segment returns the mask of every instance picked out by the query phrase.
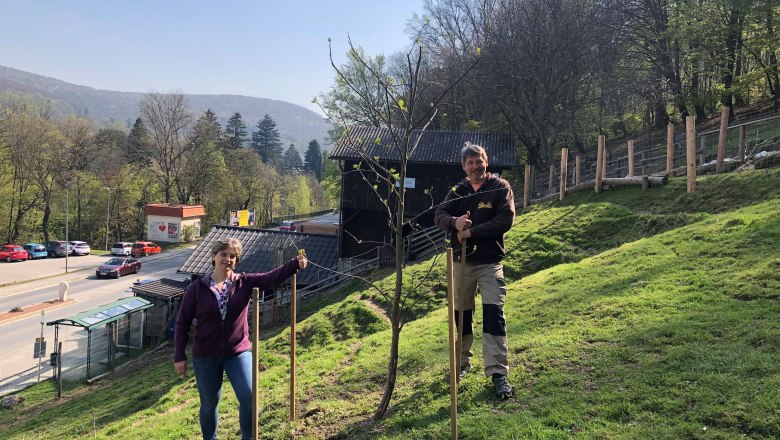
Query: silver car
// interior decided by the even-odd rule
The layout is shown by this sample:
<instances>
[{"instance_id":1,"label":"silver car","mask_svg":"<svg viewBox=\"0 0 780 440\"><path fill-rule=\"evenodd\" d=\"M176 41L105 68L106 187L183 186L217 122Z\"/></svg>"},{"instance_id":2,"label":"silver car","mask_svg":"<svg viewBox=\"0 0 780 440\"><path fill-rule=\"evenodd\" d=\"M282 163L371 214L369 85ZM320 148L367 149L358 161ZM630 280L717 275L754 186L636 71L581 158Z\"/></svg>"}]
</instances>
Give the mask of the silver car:
<instances>
[{"instance_id":1,"label":"silver car","mask_svg":"<svg viewBox=\"0 0 780 440\"><path fill-rule=\"evenodd\" d=\"M111 255L127 256L131 255L131 252L133 243L129 242L117 242L112 245L111 250Z\"/></svg>"}]
</instances>

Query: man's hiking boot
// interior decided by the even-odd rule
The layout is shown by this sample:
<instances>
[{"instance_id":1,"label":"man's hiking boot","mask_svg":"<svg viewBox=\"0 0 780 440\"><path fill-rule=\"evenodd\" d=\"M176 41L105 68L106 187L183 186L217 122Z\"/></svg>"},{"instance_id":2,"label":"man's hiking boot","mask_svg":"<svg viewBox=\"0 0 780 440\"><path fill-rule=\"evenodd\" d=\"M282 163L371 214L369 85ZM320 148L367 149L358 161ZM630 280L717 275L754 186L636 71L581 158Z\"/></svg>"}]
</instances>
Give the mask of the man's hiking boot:
<instances>
[{"instance_id":1,"label":"man's hiking boot","mask_svg":"<svg viewBox=\"0 0 780 440\"><path fill-rule=\"evenodd\" d=\"M505 375L496 373L492 375L492 380L495 387L496 395L499 400L504 400L512 396L513 390Z\"/></svg>"},{"instance_id":2,"label":"man's hiking boot","mask_svg":"<svg viewBox=\"0 0 780 440\"><path fill-rule=\"evenodd\" d=\"M459 375L459 379L461 380L465 379L466 376L471 369L471 364L467 364L467 365L461 367L460 370Z\"/></svg>"}]
</instances>

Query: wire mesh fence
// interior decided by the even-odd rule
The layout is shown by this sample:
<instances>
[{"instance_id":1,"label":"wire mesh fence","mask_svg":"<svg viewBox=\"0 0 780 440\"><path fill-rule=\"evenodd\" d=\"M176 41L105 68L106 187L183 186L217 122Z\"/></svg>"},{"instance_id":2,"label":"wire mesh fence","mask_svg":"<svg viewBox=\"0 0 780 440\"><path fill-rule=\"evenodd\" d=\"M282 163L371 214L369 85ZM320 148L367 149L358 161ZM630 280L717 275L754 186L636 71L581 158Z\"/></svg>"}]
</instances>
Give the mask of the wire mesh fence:
<instances>
[{"instance_id":1,"label":"wire mesh fence","mask_svg":"<svg viewBox=\"0 0 780 440\"><path fill-rule=\"evenodd\" d=\"M780 151L780 114L734 125L727 128L727 140L725 146L725 162L738 161L754 157L762 151ZM634 175L644 176L665 172L667 167L667 152L666 137L656 137L635 142L633 157L634 167ZM561 177L558 164L542 169L533 169L529 194L531 200L541 199L559 193ZM701 166L713 163L717 158L720 129L713 129L696 134L696 164ZM605 170L604 177L617 178L629 176L629 166L628 149L625 143L617 147L605 149ZM576 178L576 167L569 164L565 178L568 187L595 179L596 173L596 154L580 155L580 177ZM686 141L684 132L675 132L673 137L672 170L686 165ZM575 162L571 156L569 162ZM515 194L523 194L522 190Z\"/></svg>"}]
</instances>

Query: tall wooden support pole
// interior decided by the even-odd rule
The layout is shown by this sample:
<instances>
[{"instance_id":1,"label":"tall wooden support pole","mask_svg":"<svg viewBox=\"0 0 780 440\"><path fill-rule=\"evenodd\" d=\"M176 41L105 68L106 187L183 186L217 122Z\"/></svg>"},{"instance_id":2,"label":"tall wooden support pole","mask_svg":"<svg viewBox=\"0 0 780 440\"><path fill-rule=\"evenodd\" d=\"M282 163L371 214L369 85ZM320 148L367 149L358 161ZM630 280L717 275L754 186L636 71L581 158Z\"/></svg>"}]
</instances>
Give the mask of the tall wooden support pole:
<instances>
[{"instance_id":1,"label":"tall wooden support pole","mask_svg":"<svg viewBox=\"0 0 780 440\"><path fill-rule=\"evenodd\" d=\"M595 181L595 192L600 194L602 185L603 173L605 146L605 135L598 135L597 154L596 172Z\"/></svg>"},{"instance_id":2,"label":"tall wooden support pole","mask_svg":"<svg viewBox=\"0 0 780 440\"><path fill-rule=\"evenodd\" d=\"M730 107L724 106L722 110L720 125L719 137L717 155L716 168L716 172L720 172L722 170L724 161L725 160L726 146L728 135L728 124Z\"/></svg>"},{"instance_id":3,"label":"tall wooden support pole","mask_svg":"<svg viewBox=\"0 0 780 440\"><path fill-rule=\"evenodd\" d=\"M260 317L259 312L259 288L253 288L252 293L252 327L250 332L252 335L252 385L252 440L258 440L258 417L259 409L258 405L259 395L258 377L259 357L259 334L260 328L259 321Z\"/></svg>"},{"instance_id":4,"label":"tall wooden support pole","mask_svg":"<svg viewBox=\"0 0 780 440\"><path fill-rule=\"evenodd\" d=\"M523 207L524 209L528 207L530 195L531 178L531 174L532 166L530 165L525 165L524 183L523 196Z\"/></svg>"},{"instance_id":5,"label":"tall wooden support pole","mask_svg":"<svg viewBox=\"0 0 780 440\"><path fill-rule=\"evenodd\" d=\"M673 164L675 151L674 136L674 126L670 121L667 125L667 137L666 144L667 148L666 159L666 171L669 172L673 169Z\"/></svg>"},{"instance_id":6,"label":"tall wooden support pole","mask_svg":"<svg viewBox=\"0 0 780 440\"><path fill-rule=\"evenodd\" d=\"M575 185L579 185L581 182L581 177L582 159L581 155L576 155L575 158Z\"/></svg>"},{"instance_id":7,"label":"tall wooden support pole","mask_svg":"<svg viewBox=\"0 0 780 440\"><path fill-rule=\"evenodd\" d=\"M451 419L450 423L451 429L451 438L457 440L458 432L457 416L458 400L458 381L459 377L458 356L456 352L455 318L454 309L455 302L454 269L453 252L452 248L447 248L446 259L447 257L447 275L448 297L448 318L449 340L450 364L450 375ZM530 166L526 164L526 170Z\"/></svg>"},{"instance_id":8,"label":"tall wooden support pole","mask_svg":"<svg viewBox=\"0 0 780 440\"><path fill-rule=\"evenodd\" d=\"M746 144L746 135L744 126L739 126L739 142L738 159L742 162L745 158Z\"/></svg>"},{"instance_id":9,"label":"tall wooden support pole","mask_svg":"<svg viewBox=\"0 0 780 440\"><path fill-rule=\"evenodd\" d=\"M690 193L694 192L696 188L696 140L695 121L695 117L691 116L686 116L686 136L687 158L687 192Z\"/></svg>"},{"instance_id":10,"label":"tall wooden support pole","mask_svg":"<svg viewBox=\"0 0 780 440\"><path fill-rule=\"evenodd\" d=\"M561 151L560 179L559 201L565 198L567 186L568 166L568 148L562 148Z\"/></svg>"},{"instance_id":11,"label":"tall wooden support pole","mask_svg":"<svg viewBox=\"0 0 780 440\"><path fill-rule=\"evenodd\" d=\"M628 177L634 177L635 162L634 161L634 140L628 140L627 146L628 162Z\"/></svg>"},{"instance_id":12,"label":"tall wooden support pole","mask_svg":"<svg viewBox=\"0 0 780 440\"><path fill-rule=\"evenodd\" d=\"M290 349L291 372L290 381L290 420L293 421L296 419L296 408L295 404L296 386L296 338L297 304L297 277L294 273L292 277L291 292L290 300L291 320Z\"/></svg>"},{"instance_id":13,"label":"tall wooden support pole","mask_svg":"<svg viewBox=\"0 0 780 440\"><path fill-rule=\"evenodd\" d=\"M464 315L465 295L466 293L463 288L465 286L466 270L467 239L464 239L462 243L459 278L455 287L456 297L458 297L458 306L459 310L458 323L458 344L457 348L458 360L458 372L459 373L462 366L462 354L464 326ZM458 381L461 376L458 374Z\"/></svg>"}]
</instances>

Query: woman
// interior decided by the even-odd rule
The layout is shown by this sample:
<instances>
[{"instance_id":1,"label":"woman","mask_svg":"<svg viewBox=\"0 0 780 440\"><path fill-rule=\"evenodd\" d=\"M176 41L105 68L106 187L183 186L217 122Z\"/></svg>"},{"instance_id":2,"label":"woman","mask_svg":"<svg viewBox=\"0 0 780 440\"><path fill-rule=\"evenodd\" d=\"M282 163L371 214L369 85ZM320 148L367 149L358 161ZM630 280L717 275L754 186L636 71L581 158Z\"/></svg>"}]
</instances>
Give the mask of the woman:
<instances>
[{"instance_id":1,"label":"woman","mask_svg":"<svg viewBox=\"0 0 780 440\"><path fill-rule=\"evenodd\" d=\"M184 376L187 368L185 349L193 322L196 326L192 349L192 362L201 403L199 417L204 440L216 439L218 412L217 407L221 397L223 372L227 374L239 402L239 421L243 439L250 439L252 434L252 358L248 336L248 306L253 287L265 290L275 287L307 265L307 257L300 255L278 268L266 273L247 273L237 274L233 272L243 248L240 242L231 238L221 238L211 248L213 271L192 282L184 295L176 322L174 340L174 366L177 373Z\"/></svg>"}]
</instances>

